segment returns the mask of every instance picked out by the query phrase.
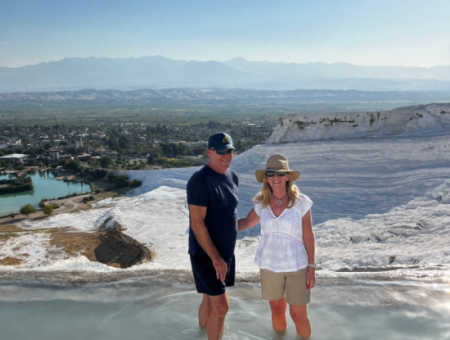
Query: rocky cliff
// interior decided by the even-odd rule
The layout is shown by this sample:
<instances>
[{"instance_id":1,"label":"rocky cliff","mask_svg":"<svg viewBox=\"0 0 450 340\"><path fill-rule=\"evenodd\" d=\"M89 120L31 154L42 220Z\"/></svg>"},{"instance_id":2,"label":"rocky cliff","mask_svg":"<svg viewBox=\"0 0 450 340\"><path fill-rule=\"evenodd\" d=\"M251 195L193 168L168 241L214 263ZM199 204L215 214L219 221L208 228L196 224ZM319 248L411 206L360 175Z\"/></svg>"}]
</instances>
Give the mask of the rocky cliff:
<instances>
[{"instance_id":1,"label":"rocky cliff","mask_svg":"<svg viewBox=\"0 0 450 340\"><path fill-rule=\"evenodd\" d=\"M289 115L280 117L279 124L266 142L270 144L310 140L389 137L400 136L429 136L450 134L450 104L432 104L398 108L390 111L355 113L337 113Z\"/></svg>"}]
</instances>

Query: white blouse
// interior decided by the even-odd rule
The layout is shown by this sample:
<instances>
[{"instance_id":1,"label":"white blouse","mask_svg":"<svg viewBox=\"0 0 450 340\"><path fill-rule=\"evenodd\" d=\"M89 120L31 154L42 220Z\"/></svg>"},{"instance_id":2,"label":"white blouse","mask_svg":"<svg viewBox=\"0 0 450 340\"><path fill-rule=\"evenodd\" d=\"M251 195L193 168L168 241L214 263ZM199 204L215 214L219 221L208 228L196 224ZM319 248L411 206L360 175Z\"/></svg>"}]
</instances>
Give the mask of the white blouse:
<instances>
[{"instance_id":1,"label":"white blouse","mask_svg":"<svg viewBox=\"0 0 450 340\"><path fill-rule=\"evenodd\" d=\"M269 206L263 209L261 204L254 203L254 210L260 216L261 232L261 239L256 253L255 262L261 269L267 269L276 272L292 272L307 267L308 263L307 253L303 241L303 233L302 218L310 209L313 203L306 195L300 194L300 199L297 199L293 207L289 209L285 209L280 216L276 217Z\"/></svg>"}]
</instances>

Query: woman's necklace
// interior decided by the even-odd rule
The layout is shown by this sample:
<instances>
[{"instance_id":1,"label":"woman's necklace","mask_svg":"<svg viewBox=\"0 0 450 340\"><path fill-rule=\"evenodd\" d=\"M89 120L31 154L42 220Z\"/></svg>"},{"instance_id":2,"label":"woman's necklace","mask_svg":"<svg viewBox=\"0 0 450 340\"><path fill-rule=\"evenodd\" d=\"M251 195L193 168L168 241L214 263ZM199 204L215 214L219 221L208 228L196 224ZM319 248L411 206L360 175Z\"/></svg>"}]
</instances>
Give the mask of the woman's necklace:
<instances>
[{"instance_id":1,"label":"woman's necklace","mask_svg":"<svg viewBox=\"0 0 450 340\"><path fill-rule=\"evenodd\" d=\"M276 205L281 206L283 202L283 200L287 195L287 194L281 198L279 198L275 197L272 193L272 196L275 198L276 202L275 200Z\"/></svg>"}]
</instances>

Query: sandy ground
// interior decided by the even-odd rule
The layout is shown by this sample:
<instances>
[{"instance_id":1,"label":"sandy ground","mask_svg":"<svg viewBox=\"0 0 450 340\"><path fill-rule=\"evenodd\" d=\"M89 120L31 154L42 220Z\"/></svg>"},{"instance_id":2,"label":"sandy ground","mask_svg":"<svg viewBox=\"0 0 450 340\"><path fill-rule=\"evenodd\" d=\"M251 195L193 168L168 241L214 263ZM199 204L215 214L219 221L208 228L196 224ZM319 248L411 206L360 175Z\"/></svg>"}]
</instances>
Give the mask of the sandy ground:
<instances>
[{"instance_id":1,"label":"sandy ground","mask_svg":"<svg viewBox=\"0 0 450 340\"><path fill-rule=\"evenodd\" d=\"M118 236L109 232L75 233L64 228L58 228L32 231L19 228L15 224L27 219L36 221L48 218L41 210L29 216L18 214L13 217L0 218L0 245L8 240L8 239L31 233L36 234L50 234L50 245L54 246L69 256L71 256L81 253L91 261L98 261L117 268L127 267L133 264L140 255L142 248L137 242L133 241L136 245L131 245L128 239L124 241L123 239L128 237L119 233ZM105 191L111 184L108 182L94 181L95 188L99 188L103 191L97 194L92 193L56 200L46 201L46 205L55 204L59 205L59 208L55 209L52 215L77 212L93 208L90 204L98 202L106 198L118 195L119 191ZM84 181L85 179L70 174L60 170L52 169L32 169L35 170L48 170L59 173L54 179L61 180L65 177L72 181ZM14 257L8 256L0 260L0 265L13 266L18 265L23 261ZM93 195L94 199L85 204L82 199ZM128 257L118 256L123 253L127 253Z\"/></svg>"},{"instance_id":2,"label":"sandy ground","mask_svg":"<svg viewBox=\"0 0 450 340\"><path fill-rule=\"evenodd\" d=\"M109 266L117 268L127 268L134 265L150 261L152 256L150 251L146 247L123 233L119 230L110 230L102 231L98 230L93 232L73 232L70 227L45 229L29 230L18 227L14 225L0 225L0 245L13 238L19 238L23 236L32 234L36 237L48 235L49 246L54 248L50 251L54 255L58 253L60 257L68 258L83 255L90 261L95 262L100 262ZM29 257L30 253L26 253L24 248L19 257L9 256L0 259L0 265L7 266L15 266L20 265L23 261L23 257ZM16 251L19 253L24 244L17 244Z\"/></svg>"}]
</instances>

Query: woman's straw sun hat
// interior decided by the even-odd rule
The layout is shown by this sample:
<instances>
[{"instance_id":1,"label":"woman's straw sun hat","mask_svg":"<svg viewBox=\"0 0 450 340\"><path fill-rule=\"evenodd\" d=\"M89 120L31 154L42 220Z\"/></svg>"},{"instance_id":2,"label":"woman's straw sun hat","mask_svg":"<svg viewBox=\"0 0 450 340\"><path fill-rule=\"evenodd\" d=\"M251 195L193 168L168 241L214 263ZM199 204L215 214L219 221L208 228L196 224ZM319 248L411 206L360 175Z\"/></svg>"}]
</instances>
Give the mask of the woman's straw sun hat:
<instances>
[{"instance_id":1,"label":"woman's straw sun hat","mask_svg":"<svg viewBox=\"0 0 450 340\"><path fill-rule=\"evenodd\" d=\"M262 170L255 170L255 176L258 182L262 183L266 172L267 171L285 172L290 174L290 180L295 181L300 177L300 171L294 170L289 169L288 161L286 157L282 155L272 155L267 161L266 165L266 169Z\"/></svg>"}]
</instances>

